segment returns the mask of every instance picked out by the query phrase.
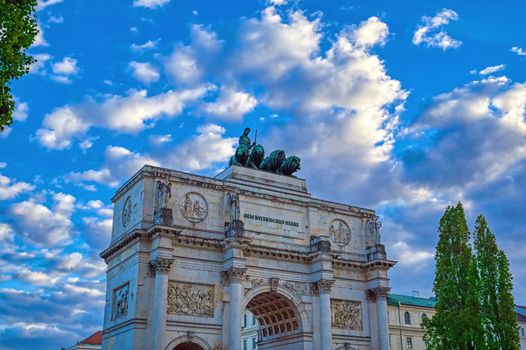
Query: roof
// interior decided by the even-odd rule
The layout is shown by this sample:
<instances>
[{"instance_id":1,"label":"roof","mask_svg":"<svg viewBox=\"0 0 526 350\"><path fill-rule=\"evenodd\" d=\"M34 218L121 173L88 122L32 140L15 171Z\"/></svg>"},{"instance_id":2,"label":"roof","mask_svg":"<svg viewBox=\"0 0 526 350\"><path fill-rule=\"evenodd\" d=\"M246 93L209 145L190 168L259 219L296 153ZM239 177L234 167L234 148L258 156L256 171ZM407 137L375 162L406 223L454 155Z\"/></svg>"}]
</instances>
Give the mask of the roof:
<instances>
[{"instance_id":1,"label":"roof","mask_svg":"<svg viewBox=\"0 0 526 350\"><path fill-rule=\"evenodd\" d=\"M388 304L393 305L398 305L400 304L420 307L433 308L435 307L436 301L434 297L427 298L410 296L406 295L396 294L389 294L388 299Z\"/></svg>"},{"instance_id":2,"label":"roof","mask_svg":"<svg viewBox=\"0 0 526 350\"><path fill-rule=\"evenodd\" d=\"M97 331L85 339L80 342L80 344L93 345L102 345L102 331Z\"/></svg>"}]
</instances>

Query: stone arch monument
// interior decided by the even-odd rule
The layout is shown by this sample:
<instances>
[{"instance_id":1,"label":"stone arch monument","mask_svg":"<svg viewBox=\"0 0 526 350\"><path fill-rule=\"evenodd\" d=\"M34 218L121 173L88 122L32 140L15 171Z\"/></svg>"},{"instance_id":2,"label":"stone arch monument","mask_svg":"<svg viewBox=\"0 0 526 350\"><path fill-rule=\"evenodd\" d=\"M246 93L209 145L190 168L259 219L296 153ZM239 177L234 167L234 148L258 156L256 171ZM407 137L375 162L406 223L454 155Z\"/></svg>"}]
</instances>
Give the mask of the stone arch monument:
<instances>
[{"instance_id":1,"label":"stone arch monument","mask_svg":"<svg viewBox=\"0 0 526 350\"><path fill-rule=\"evenodd\" d=\"M201 350L241 350L241 323L244 309L250 310L258 320L258 349L322 350L337 349L389 349L386 296L389 290L388 271L396 262L388 260L378 232L380 226L374 211L311 197L303 179L233 164L221 173L211 178L146 165L120 188L113 197L114 213L111 245L101 253L107 264L107 288L102 349Z\"/></svg>"}]
</instances>

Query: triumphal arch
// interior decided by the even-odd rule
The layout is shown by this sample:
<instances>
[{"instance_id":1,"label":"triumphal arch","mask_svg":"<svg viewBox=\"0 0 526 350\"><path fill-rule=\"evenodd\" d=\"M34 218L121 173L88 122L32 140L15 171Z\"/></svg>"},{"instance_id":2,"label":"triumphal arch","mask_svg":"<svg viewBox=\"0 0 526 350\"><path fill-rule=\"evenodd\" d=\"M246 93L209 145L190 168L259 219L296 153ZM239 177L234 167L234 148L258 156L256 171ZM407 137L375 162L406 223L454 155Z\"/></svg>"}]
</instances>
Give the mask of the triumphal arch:
<instances>
[{"instance_id":1,"label":"triumphal arch","mask_svg":"<svg viewBox=\"0 0 526 350\"><path fill-rule=\"evenodd\" d=\"M246 166L248 160L240 164L234 157L228 168L213 178L146 165L122 186L114 195L114 215L111 245L101 254L108 266L103 348L118 350L144 349L161 350L241 350L242 315L246 308L256 316L259 326L258 349L324 350L335 349L389 349L386 294L390 291L387 271L395 262L388 260L379 235L379 223L373 210L312 198L304 179L286 175L292 171L264 169L263 162L273 169L272 159L263 158L258 166Z\"/></svg>"}]
</instances>

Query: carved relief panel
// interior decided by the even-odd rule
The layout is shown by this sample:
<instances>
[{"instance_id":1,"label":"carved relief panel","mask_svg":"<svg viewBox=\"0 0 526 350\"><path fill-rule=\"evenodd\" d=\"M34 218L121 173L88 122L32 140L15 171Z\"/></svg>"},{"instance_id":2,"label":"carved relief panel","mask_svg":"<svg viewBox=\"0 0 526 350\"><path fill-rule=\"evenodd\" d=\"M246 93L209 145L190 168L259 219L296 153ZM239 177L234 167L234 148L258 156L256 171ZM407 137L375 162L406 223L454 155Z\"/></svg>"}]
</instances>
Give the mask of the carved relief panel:
<instances>
[{"instance_id":1,"label":"carved relief panel","mask_svg":"<svg viewBox=\"0 0 526 350\"><path fill-rule=\"evenodd\" d=\"M214 308L214 287L211 285L206 285L185 283L174 281L169 281L168 290L168 298L167 312L170 313L187 315L213 317Z\"/></svg>"},{"instance_id":2,"label":"carved relief panel","mask_svg":"<svg viewBox=\"0 0 526 350\"><path fill-rule=\"evenodd\" d=\"M353 330L362 330L361 308L361 302L358 301L340 300L331 299L332 319L332 326L339 328Z\"/></svg>"},{"instance_id":3,"label":"carved relief panel","mask_svg":"<svg viewBox=\"0 0 526 350\"><path fill-rule=\"evenodd\" d=\"M333 242L340 246L345 246L350 242L351 236L351 232L349 227L345 221L337 219L331 222L329 229L329 234Z\"/></svg>"},{"instance_id":4,"label":"carved relief panel","mask_svg":"<svg viewBox=\"0 0 526 350\"><path fill-rule=\"evenodd\" d=\"M114 320L126 316L128 311L129 286L129 283L117 288L113 291L112 314L111 320Z\"/></svg>"},{"instance_id":5,"label":"carved relief panel","mask_svg":"<svg viewBox=\"0 0 526 350\"><path fill-rule=\"evenodd\" d=\"M181 201L180 208L182 215L189 221L193 223L197 223L203 221L207 217L208 211L208 206L207 202L204 197L200 194L195 192L187 192L183 197Z\"/></svg>"}]
</instances>

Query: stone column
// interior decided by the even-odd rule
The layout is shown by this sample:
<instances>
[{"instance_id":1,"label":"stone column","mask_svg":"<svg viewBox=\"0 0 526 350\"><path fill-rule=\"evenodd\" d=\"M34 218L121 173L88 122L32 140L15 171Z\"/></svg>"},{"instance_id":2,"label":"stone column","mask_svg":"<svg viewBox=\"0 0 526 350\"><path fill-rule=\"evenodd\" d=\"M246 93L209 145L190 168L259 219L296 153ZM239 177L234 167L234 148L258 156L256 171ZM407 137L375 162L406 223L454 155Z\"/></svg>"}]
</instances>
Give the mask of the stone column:
<instances>
[{"instance_id":1,"label":"stone column","mask_svg":"<svg viewBox=\"0 0 526 350\"><path fill-rule=\"evenodd\" d=\"M152 350L164 350L166 346L166 341L165 337L166 331L167 309L168 273L174 260L169 258L157 257L151 261L151 270L155 273L154 290L154 305L152 321Z\"/></svg>"},{"instance_id":2,"label":"stone column","mask_svg":"<svg viewBox=\"0 0 526 350\"><path fill-rule=\"evenodd\" d=\"M316 288L319 295L320 317L320 347L321 350L332 350L332 327L330 293L332 287L334 283L334 280L320 279L316 284Z\"/></svg>"},{"instance_id":3,"label":"stone column","mask_svg":"<svg viewBox=\"0 0 526 350\"><path fill-rule=\"evenodd\" d=\"M241 322L243 310L241 310L242 305L243 293L242 279L247 269L245 268L239 268L233 267L223 272L223 277L225 284L229 284L230 289L229 314L229 343L228 350L241 350Z\"/></svg>"},{"instance_id":4,"label":"stone column","mask_svg":"<svg viewBox=\"0 0 526 350\"><path fill-rule=\"evenodd\" d=\"M378 287L367 290L367 296L370 301L376 302L377 316L378 328L379 346L379 350L389 350L390 347L389 342L388 314L387 303L387 298L390 288L388 287Z\"/></svg>"}]
</instances>

